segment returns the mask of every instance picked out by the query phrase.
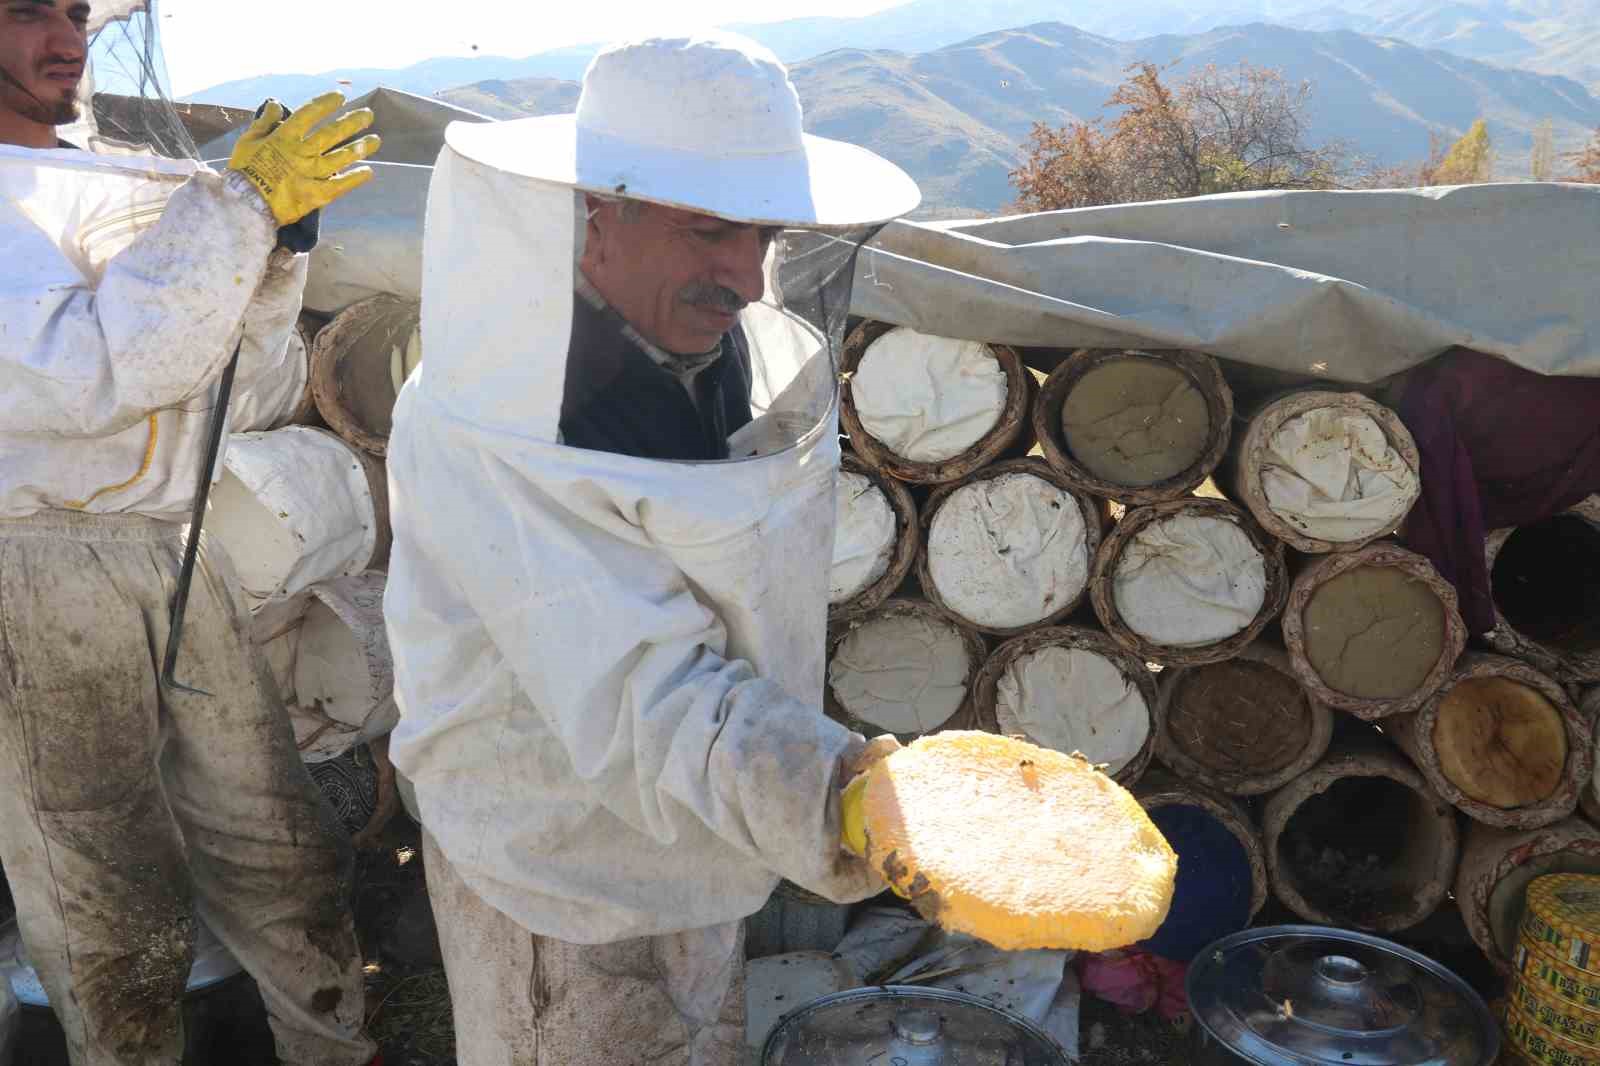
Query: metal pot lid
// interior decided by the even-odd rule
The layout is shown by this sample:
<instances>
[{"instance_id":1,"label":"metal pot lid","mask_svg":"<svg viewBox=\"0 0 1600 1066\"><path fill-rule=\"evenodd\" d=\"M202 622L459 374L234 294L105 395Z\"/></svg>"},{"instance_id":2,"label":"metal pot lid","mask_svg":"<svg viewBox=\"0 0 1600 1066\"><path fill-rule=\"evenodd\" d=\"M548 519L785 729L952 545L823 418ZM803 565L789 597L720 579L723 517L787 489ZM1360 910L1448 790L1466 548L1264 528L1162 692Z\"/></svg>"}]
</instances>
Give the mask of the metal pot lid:
<instances>
[{"instance_id":1,"label":"metal pot lid","mask_svg":"<svg viewBox=\"0 0 1600 1066\"><path fill-rule=\"evenodd\" d=\"M762 1066L860 1066L865 1063L901 1066L1070 1066L1060 1045L1032 1022L972 996L952 991L903 986L878 986L847 991L819 998L783 1018L768 1036L761 1059Z\"/></svg>"},{"instance_id":2,"label":"metal pot lid","mask_svg":"<svg viewBox=\"0 0 1600 1066\"><path fill-rule=\"evenodd\" d=\"M12 919L0 925L0 977L7 981L14 995L24 1007L48 1008L48 997L28 957L16 920ZM242 967L203 922L196 919L195 955L187 983L185 995L194 995L209 989L242 972Z\"/></svg>"},{"instance_id":3,"label":"metal pot lid","mask_svg":"<svg viewBox=\"0 0 1600 1066\"><path fill-rule=\"evenodd\" d=\"M1269 1066L1490 1066L1499 1051L1500 1034L1484 1001L1458 976L1423 955L1369 934L1312 926L1281 926L1247 930L1218 941L1195 957L1186 979L1189 1003L1197 1024L1246 1062Z\"/></svg>"}]
</instances>

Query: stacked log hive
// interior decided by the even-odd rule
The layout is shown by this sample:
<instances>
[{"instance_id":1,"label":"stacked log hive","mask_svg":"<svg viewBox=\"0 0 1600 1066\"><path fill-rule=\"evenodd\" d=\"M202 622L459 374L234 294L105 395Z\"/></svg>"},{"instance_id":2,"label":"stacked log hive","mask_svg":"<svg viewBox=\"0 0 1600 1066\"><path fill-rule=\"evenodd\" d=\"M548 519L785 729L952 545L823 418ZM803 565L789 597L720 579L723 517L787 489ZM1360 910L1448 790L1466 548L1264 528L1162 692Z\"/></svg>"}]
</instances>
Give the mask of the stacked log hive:
<instances>
[{"instance_id":1,"label":"stacked log hive","mask_svg":"<svg viewBox=\"0 0 1600 1066\"><path fill-rule=\"evenodd\" d=\"M1045 627L1002 643L986 661L976 680L973 692L977 727L1007 735L1014 735L1067 754L1080 753L1104 769L1117 782L1131 788L1149 765L1158 731L1156 720L1159 708L1156 681L1141 659L1101 632L1083 627Z\"/></svg>"},{"instance_id":2,"label":"stacked log hive","mask_svg":"<svg viewBox=\"0 0 1600 1066\"><path fill-rule=\"evenodd\" d=\"M1584 500L1560 515L1521 528L1496 530L1487 537L1486 550L1496 610L1496 626L1487 637L1494 650L1524 659L1560 682L1600 683L1600 495Z\"/></svg>"},{"instance_id":3,"label":"stacked log hive","mask_svg":"<svg viewBox=\"0 0 1600 1066\"><path fill-rule=\"evenodd\" d=\"M1600 801L1593 782L1600 693L1581 703L1577 685L1600 684L1600 500L1596 497L1549 523L1494 534L1486 545L1501 617L1491 645L1502 654L1466 653L1468 635L1451 585L1399 538L1422 489L1417 445L1395 412L1355 389L1259 387L1248 370L1238 376L1254 410L1236 420L1230 367L1199 352L1083 349L1058 353L935 337L869 320L852 331L843 362L841 424L849 439L840 513L857 504L830 615L827 713L859 730L910 737L939 729L980 728L1083 754L1165 816L1186 847L1214 841L1209 882L1191 885L1190 900L1223 899L1223 866L1249 872L1248 904L1222 923L1252 921L1269 894L1308 921L1395 935L1419 925L1449 900L1484 957L1507 972L1526 883L1543 872L1600 872ZM1160 949L1186 952L1205 924L1183 906ZM1541 615L1539 582L1554 586L1560 617ZM1196 878L1209 864L1193 854L1183 864ZM1035 388L1029 365L1050 370Z\"/></svg>"}]
</instances>

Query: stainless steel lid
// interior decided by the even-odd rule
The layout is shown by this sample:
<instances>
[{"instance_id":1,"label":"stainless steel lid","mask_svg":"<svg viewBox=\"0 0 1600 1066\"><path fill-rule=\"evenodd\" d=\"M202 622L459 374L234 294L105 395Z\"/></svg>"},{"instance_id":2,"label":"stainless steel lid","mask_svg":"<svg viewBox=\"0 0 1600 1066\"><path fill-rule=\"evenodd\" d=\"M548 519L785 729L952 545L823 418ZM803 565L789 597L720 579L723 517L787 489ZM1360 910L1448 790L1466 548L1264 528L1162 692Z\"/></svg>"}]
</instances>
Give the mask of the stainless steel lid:
<instances>
[{"instance_id":1,"label":"stainless steel lid","mask_svg":"<svg viewBox=\"0 0 1600 1066\"><path fill-rule=\"evenodd\" d=\"M977 998L957 992L901 986L883 986L846 991L815 1000L783 1018L767 1038L761 1061L764 1066L861 1066L865 1063L902 1066L1068 1066L1069 1061L1059 1044L1031 1022Z\"/></svg>"},{"instance_id":2,"label":"stainless steel lid","mask_svg":"<svg viewBox=\"0 0 1600 1066\"><path fill-rule=\"evenodd\" d=\"M1197 1024L1246 1062L1276 1066L1490 1066L1499 1051L1500 1033L1481 997L1455 974L1417 952L1368 934L1313 926L1282 926L1247 930L1219 941L1195 956L1187 977L1188 1000Z\"/></svg>"},{"instance_id":3,"label":"stainless steel lid","mask_svg":"<svg viewBox=\"0 0 1600 1066\"><path fill-rule=\"evenodd\" d=\"M0 975L6 979L18 1001L25 1007L47 1008L49 1003L47 995L27 955L16 921L12 920L0 925ZM242 972L242 967L203 922L196 920L195 956L186 987L186 995L202 992Z\"/></svg>"}]
</instances>

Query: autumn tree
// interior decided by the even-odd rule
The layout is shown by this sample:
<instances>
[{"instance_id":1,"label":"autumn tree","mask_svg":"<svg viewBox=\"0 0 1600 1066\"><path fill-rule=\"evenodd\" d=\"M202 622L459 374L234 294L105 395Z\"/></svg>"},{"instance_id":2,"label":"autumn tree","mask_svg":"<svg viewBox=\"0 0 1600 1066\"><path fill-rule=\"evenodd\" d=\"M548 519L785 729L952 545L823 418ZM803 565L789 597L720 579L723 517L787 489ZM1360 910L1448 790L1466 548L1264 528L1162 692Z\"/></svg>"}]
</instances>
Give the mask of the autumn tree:
<instances>
[{"instance_id":1,"label":"autumn tree","mask_svg":"<svg viewBox=\"0 0 1600 1066\"><path fill-rule=\"evenodd\" d=\"M1568 180L1580 182L1600 184L1600 128L1597 128L1587 146L1579 151L1565 154L1564 158L1574 166L1575 172Z\"/></svg>"},{"instance_id":2,"label":"autumn tree","mask_svg":"<svg viewBox=\"0 0 1600 1066\"><path fill-rule=\"evenodd\" d=\"M1450 147L1436 163L1432 158L1423 168L1421 185L1457 185L1483 183L1491 179L1493 156L1492 144L1485 120L1481 118L1474 122L1467 132Z\"/></svg>"},{"instance_id":3,"label":"autumn tree","mask_svg":"<svg viewBox=\"0 0 1600 1066\"><path fill-rule=\"evenodd\" d=\"M1074 123L1057 128L1036 122L1025 146L1023 164L1011 174L1022 210L1046 210L1250 190L1337 187L1355 166L1347 150L1340 144L1313 145L1306 130L1310 83L1290 84L1279 71L1243 64L1236 68L1205 67L1172 87L1163 80L1163 69L1144 62L1127 68L1128 77L1106 103L1117 110L1113 119Z\"/></svg>"}]
</instances>

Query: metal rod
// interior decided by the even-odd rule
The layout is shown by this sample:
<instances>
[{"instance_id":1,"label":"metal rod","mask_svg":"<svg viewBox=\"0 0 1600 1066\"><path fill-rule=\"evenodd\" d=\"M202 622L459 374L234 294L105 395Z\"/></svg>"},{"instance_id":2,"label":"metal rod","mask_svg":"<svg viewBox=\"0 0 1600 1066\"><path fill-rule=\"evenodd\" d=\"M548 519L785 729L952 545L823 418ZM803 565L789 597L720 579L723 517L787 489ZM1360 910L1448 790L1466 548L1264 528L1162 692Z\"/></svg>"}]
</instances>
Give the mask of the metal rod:
<instances>
[{"instance_id":1,"label":"metal rod","mask_svg":"<svg viewBox=\"0 0 1600 1066\"><path fill-rule=\"evenodd\" d=\"M162 684L179 691L208 696L213 694L178 682L175 677L175 669L199 546L204 516L207 508L214 469L220 452L221 440L226 427L226 415L243 340L243 333L221 377L209 427L205 457L200 469L186 544L171 609L168 638L161 677Z\"/></svg>"}]
</instances>

